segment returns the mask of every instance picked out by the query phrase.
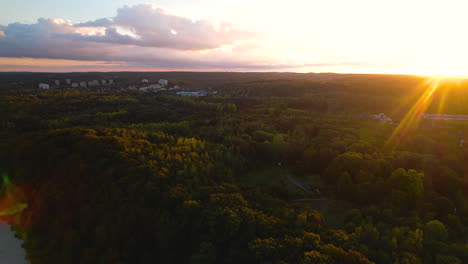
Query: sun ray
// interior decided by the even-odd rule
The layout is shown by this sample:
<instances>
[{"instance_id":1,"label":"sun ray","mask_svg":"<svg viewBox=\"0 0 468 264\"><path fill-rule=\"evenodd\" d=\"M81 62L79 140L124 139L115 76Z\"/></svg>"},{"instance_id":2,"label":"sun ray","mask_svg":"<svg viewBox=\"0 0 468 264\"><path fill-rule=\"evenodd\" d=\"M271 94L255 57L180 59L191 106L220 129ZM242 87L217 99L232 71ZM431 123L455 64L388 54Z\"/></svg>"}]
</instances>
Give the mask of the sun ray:
<instances>
[{"instance_id":1,"label":"sun ray","mask_svg":"<svg viewBox=\"0 0 468 264\"><path fill-rule=\"evenodd\" d=\"M446 89L441 89L441 94L439 100L438 108L437 109L437 113L439 114L443 114L445 109L446 100L448 92L448 91L447 87Z\"/></svg>"},{"instance_id":2,"label":"sun ray","mask_svg":"<svg viewBox=\"0 0 468 264\"><path fill-rule=\"evenodd\" d=\"M415 131L419 125L423 116L423 115L430 105L433 99L434 92L439 88L441 78L431 78L426 81L427 88L412 107L401 121L385 144L385 147L395 148L401 141L404 138Z\"/></svg>"},{"instance_id":3,"label":"sun ray","mask_svg":"<svg viewBox=\"0 0 468 264\"><path fill-rule=\"evenodd\" d=\"M2 177L2 182L0 186L0 220L6 220L2 218L8 217L12 217L24 211L29 205L23 201L25 200L25 195L22 189L13 184L5 173Z\"/></svg>"}]
</instances>

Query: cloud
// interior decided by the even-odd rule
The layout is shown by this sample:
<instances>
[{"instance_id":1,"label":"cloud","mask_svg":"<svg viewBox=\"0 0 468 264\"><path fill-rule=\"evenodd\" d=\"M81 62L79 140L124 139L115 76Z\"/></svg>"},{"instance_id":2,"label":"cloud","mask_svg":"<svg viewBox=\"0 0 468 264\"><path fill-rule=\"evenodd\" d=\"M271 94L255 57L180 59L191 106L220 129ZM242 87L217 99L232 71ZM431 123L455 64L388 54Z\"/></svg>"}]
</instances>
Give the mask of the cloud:
<instances>
[{"instance_id":1,"label":"cloud","mask_svg":"<svg viewBox=\"0 0 468 264\"><path fill-rule=\"evenodd\" d=\"M45 19L41 18L34 24L26 24L16 23L10 24L4 28L4 35L0 40L0 57L24 57L39 58L62 59L69 59L92 60L96 56L106 56L112 51L112 47L108 49L99 49L97 43L83 43L61 38L59 36L65 34L73 34L76 30L71 23L60 19Z\"/></svg>"},{"instance_id":2,"label":"cloud","mask_svg":"<svg viewBox=\"0 0 468 264\"><path fill-rule=\"evenodd\" d=\"M161 8L146 4L120 8L115 18L103 18L83 23L75 23L62 19L50 19L40 18L33 24L12 23L6 26L0 26L0 58L30 58L80 61L84 62L101 61L99 65L92 66L88 63L76 64L76 69L90 68L103 69L151 69L228 70L281 70L291 68L306 67L304 63L297 63L281 57L279 50L271 49L264 45L272 42L259 40L250 33L239 30L233 25L226 23L216 24L206 20L193 21L188 18L174 15ZM34 63L30 68L51 69L49 64ZM4 65L0 69L11 69L16 66L9 63ZM73 68L68 64L66 68ZM25 69L29 68L18 64ZM318 61L316 65L322 65Z\"/></svg>"},{"instance_id":3,"label":"cloud","mask_svg":"<svg viewBox=\"0 0 468 264\"><path fill-rule=\"evenodd\" d=\"M131 7L125 7L118 10L117 16L111 19L104 18L84 23L75 23L62 19L52 19L40 18L34 24L13 23L6 26L0 26L0 57L11 58L30 58L61 59L81 61L108 61L117 62L134 67L181 68L199 69L210 68L228 69L232 67L237 68L262 67L271 63L261 59L254 61L251 55L234 53L235 47L241 43L252 41L250 34L235 30L233 26L227 23L216 25L205 20L193 21L187 18L173 15L162 9L149 5L138 5Z\"/></svg>"},{"instance_id":4,"label":"cloud","mask_svg":"<svg viewBox=\"0 0 468 264\"><path fill-rule=\"evenodd\" d=\"M98 34L83 34L83 31L78 32L61 34L62 33L57 33L53 35L56 38L72 40L79 41L87 41L105 43L113 44L130 45L140 45L139 41L133 38L132 36L118 33L116 28L105 28L104 33ZM89 32L89 27L88 30Z\"/></svg>"},{"instance_id":5,"label":"cloud","mask_svg":"<svg viewBox=\"0 0 468 264\"><path fill-rule=\"evenodd\" d=\"M94 21L90 21L88 22L75 24L76 27L105 27L110 26L114 23L112 21L107 18L102 18Z\"/></svg>"},{"instance_id":6,"label":"cloud","mask_svg":"<svg viewBox=\"0 0 468 264\"><path fill-rule=\"evenodd\" d=\"M75 25L77 27L106 27L106 31L112 32L112 37L105 36L83 36L82 38L92 41L119 44L127 44L185 50L199 50L220 48L221 46L231 44L235 41L247 38L251 35L250 33L236 30L232 24L224 23L216 25L206 20L191 21L191 19L171 14L162 8L149 4L143 4L130 7L126 6L117 10L117 16L111 20L104 18L88 22ZM119 33L117 29L126 29L132 36Z\"/></svg>"},{"instance_id":7,"label":"cloud","mask_svg":"<svg viewBox=\"0 0 468 264\"><path fill-rule=\"evenodd\" d=\"M93 61L97 60L108 61L120 61L135 65L144 65L150 67L220 67L236 65L249 64L249 62L230 59L229 55L215 49L203 54L196 51L129 45L123 45L122 43L131 43L133 38L117 33L115 29L106 29L105 33L93 32L88 28L77 28L68 22L57 19L40 19L34 24L26 24L14 23L5 27L5 36L0 39L0 57L21 57ZM119 42L119 44L107 44L111 41Z\"/></svg>"}]
</instances>

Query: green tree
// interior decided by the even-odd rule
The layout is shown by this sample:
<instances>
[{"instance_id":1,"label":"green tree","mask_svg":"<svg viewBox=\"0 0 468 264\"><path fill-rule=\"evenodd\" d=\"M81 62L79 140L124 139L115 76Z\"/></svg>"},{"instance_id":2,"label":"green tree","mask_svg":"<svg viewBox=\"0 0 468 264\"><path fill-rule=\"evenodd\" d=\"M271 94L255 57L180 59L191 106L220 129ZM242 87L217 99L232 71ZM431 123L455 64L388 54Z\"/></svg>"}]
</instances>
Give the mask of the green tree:
<instances>
[{"instance_id":1,"label":"green tree","mask_svg":"<svg viewBox=\"0 0 468 264\"><path fill-rule=\"evenodd\" d=\"M424 240L429 242L436 241L444 241L447 239L448 235L448 231L444 224L441 222L437 220L433 220L428 222L427 222L424 227Z\"/></svg>"},{"instance_id":2,"label":"green tree","mask_svg":"<svg viewBox=\"0 0 468 264\"><path fill-rule=\"evenodd\" d=\"M337 197L344 199L351 199L354 197L355 191L354 185L351 176L348 172L343 172L339 178L338 180L337 189Z\"/></svg>"},{"instance_id":3,"label":"green tree","mask_svg":"<svg viewBox=\"0 0 468 264\"><path fill-rule=\"evenodd\" d=\"M318 251L309 251L304 253L304 257L303 264L331 264L332 262L330 258L328 256L324 255Z\"/></svg>"}]
</instances>

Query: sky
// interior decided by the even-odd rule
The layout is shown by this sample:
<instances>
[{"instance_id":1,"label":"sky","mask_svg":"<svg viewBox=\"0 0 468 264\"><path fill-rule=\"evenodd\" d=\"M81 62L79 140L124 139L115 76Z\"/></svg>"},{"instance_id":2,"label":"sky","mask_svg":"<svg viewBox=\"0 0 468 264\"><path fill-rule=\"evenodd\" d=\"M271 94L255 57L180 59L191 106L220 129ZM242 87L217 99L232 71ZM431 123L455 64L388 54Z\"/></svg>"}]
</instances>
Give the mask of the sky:
<instances>
[{"instance_id":1,"label":"sky","mask_svg":"<svg viewBox=\"0 0 468 264\"><path fill-rule=\"evenodd\" d=\"M195 71L274 71L411 74L468 76L468 34L466 34L468 0L390 0L291 0L287 1L265 0L166 0L150 1L126 0L23 0L7 1L1 0L0 5L0 71L46 71L59 72L82 71L161 71L172 70Z\"/></svg>"}]
</instances>

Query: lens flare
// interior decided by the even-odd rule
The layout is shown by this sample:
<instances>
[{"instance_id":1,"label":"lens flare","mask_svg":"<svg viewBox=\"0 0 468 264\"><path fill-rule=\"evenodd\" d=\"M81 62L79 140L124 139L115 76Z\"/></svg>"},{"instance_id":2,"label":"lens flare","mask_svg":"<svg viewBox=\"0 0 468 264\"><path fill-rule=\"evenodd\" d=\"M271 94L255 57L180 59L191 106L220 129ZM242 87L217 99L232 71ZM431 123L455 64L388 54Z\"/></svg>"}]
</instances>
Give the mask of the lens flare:
<instances>
[{"instance_id":1,"label":"lens flare","mask_svg":"<svg viewBox=\"0 0 468 264\"><path fill-rule=\"evenodd\" d=\"M442 78L430 78L425 82L426 89L416 102L411 108L399 124L385 144L385 147L395 148L400 143L402 139L411 134L418 128L422 118L423 118L423 115L431 104L433 97L434 93L439 87Z\"/></svg>"},{"instance_id":2,"label":"lens flare","mask_svg":"<svg viewBox=\"0 0 468 264\"><path fill-rule=\"evenodd\" d=\"M2 177L2 184L0 190L0 219L3 217L7 217L16 215L24 211L28 206L28 205L22 201L25 201L25 195L21 188L18 187L12 183L5 173Z\"/></svg>"}]
</instances>

